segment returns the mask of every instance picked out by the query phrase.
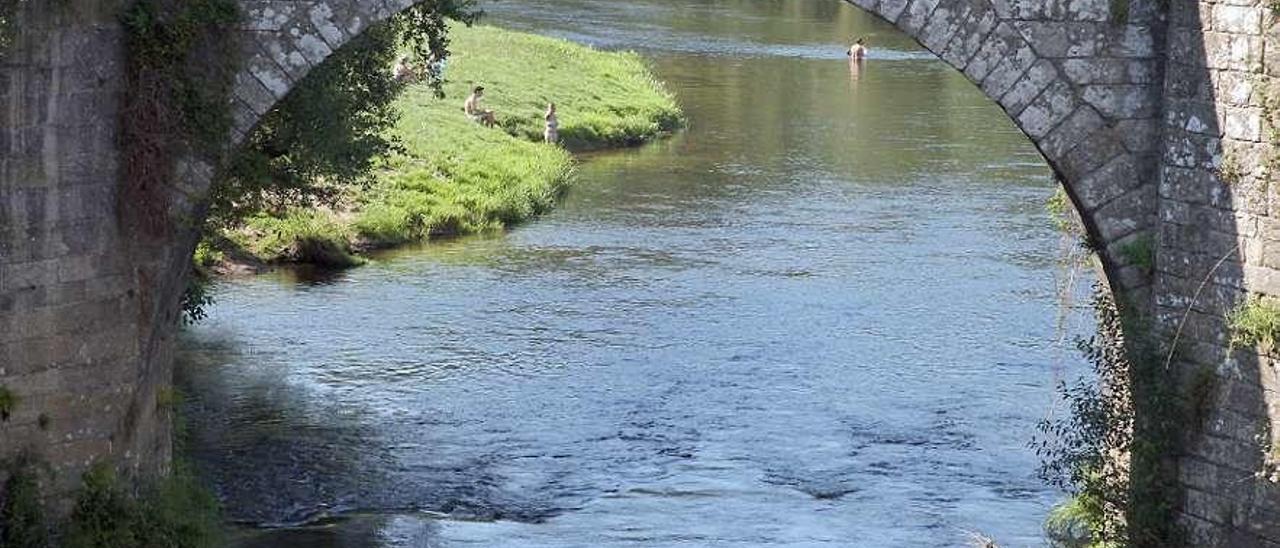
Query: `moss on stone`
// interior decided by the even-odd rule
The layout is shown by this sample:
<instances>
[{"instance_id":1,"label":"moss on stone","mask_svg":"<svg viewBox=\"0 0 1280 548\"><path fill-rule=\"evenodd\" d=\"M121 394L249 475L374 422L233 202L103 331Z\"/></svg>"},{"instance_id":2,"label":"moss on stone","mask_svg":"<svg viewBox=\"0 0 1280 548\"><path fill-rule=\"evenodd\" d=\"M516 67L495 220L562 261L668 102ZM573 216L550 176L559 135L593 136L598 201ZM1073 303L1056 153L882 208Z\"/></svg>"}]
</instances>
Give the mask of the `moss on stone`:
<instances>
[{"instance_id":1,"label":"moss on stone","mask_svg":"<svg viewBox=\"0 0 1280 548\"><path fill-rule=\"evenodd\" d=\"M1125 260L1128 265L1137 266L1145 272L1149 273L1154 269L1155 263L1155 245L1151 235L1142 235L1134 239L1121 245L1119 249L1119 253Z\"/></svg>"},{"instance_id":2,"label":"moss on stone","mask_svg":"<svg viewBox=\"0 0 1280 548\"><path fill-rule=\"evenodd\" d=\"M0 422L8 421L11 415L15 410L19 402L18 396L10 389L4 385L0 385Z\"/></svg>"}]
</instances>

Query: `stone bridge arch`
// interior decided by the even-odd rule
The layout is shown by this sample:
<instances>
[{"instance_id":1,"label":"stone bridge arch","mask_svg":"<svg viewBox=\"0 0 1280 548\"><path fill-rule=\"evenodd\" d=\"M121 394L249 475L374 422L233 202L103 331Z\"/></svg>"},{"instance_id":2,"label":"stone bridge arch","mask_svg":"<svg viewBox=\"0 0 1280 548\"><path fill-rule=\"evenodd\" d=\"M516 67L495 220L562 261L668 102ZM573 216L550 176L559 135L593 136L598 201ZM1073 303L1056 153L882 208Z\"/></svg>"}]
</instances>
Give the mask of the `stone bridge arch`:
<instances>
[{"instance_id":1,"label":"stone bridge arch","mask_svg":"<svg viewBox=\"0 0 1280 548\"><path fill-rule=\"evenodd\" d=\"M1158 52L1162 15L1153 0L1135 0L1123 23L1116 23L1111 0L845 0L889 22L970 79L1013 120L1042 153L1067 190L1100 254L1113 289L1126 294L1128 302L1145 303L1150 285L1149 273L1133 264L1133 255L1120 252L1121 247L1150 236L1156 214L1156 160L1162 83ZM414 0L241 0L247 18L241 31L242 63L233 91L234 143L243 139L264 115L316 66L353 37L418 2Z\"/></svg>"},{"instance_id":2,"label":"stone bridge arch","mask_svg":"<svg viewBox=\"0 0 1280 548\"><path fill-rule=\"evenodd\" d=\"M1280 77L1280 57L1271 55L1280 33L1262 0L849 0L900 29L968 77L1020 127L1059 175L1100 251L1112 287L1166 328L1194 307L1185 335L1194 345L1178 360L1211 367L1221 379L1204 443L1187 450L1178 479L1188 496L1175 504L1208 545L1250 546L1280 543L1280 492L1258 482L1258 425L1270 426L1280 414L1280 379L1270 359L1231 349L1221 314L1243 291L1280 295L1280 196L1258 169L1268 155L1256 76ZM62 11L36 0L21 3L31 12L13 54L0 58L0 384L20 398L7 420L0 420L0 460L34 448L58 471L54 497L67 497L87 464L104 459L142 475L165 469L169 456L169 418L158 402L170 382L176 307L187 273L195 232L180 227L196 213L213 171L197 162L183 164L171 190L174 234L140 245L119 219L119 108L125 85L124 35L111 0L61 0ZM417 0L240 0L247 18L237 32L241 63L230 107L235 125L228 142L238 144L293 86L348 41ZM1228 144L1245 163L1241 182L1224 187L1220 170ZM1143 265L1125 247L1151 237L1158 254ZM1112 14L1113 6L1127 6L1127 14Z\"/></svg>"}]
</instances>

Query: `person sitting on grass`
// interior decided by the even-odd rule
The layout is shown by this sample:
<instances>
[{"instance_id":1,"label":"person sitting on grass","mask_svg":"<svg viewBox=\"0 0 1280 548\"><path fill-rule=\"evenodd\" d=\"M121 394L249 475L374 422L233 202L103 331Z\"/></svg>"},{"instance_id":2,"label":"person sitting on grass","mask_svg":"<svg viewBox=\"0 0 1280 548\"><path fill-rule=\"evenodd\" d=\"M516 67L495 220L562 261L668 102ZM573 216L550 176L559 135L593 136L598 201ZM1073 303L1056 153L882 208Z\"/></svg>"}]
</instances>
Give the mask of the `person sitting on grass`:
<instances>
[{"instance_id":1,"label":"person sitting on grass","mask_svg":"<svg viewBox=\"0 0 1280 548\"><path fill-rule=\"evenodd\" d=\"M409 61L408 55L401 55L398 59L393 71L394 80L402 84L410 84L414 83L420 79L418 72L415 68Z\"/></svg>"},{"instance_id":2,"label":"person sitting on grass","mask_svg":"<svg viewBox=\"0 0 1280 548\"><path fill-rule=\"evenodd\" d=\"M464 103L463 110L470 119L487 127L494 127L496 124L496 117L493 111L481 108L480 102L484 92L484 86L476 86L471 94Z\"/></svg>"}]
</instances>

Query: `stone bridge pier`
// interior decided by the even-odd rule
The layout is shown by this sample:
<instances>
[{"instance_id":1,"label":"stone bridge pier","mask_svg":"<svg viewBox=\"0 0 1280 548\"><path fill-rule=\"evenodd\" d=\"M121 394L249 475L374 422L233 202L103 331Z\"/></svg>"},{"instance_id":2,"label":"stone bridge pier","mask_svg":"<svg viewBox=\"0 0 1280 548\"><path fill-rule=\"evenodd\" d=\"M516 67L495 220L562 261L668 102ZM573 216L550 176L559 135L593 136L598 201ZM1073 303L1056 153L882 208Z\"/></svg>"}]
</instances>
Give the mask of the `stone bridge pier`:
<instances>
[{"instance_id":1,"label":"stone bridge pier","mask_svg":"<svg viewBox=\"0 0 1280 548\"><path fill-rule=\"evenodd\" d=\"M1210 372L1215 380L1204 425L1188 425L1185 451L1172 456L1184 495L1175 505L1194 545L1280 546L1280 493L1271 480L1278 383L1270 355L1231 347L1225 314L1248 293L1280 296L1280 190L1271 184L1275 162L1271 117L1280 73L1280 28L1267 0L849 0L905 32L969 78L1025 132L1059 176L1085 223L1111 286L1130 310L1153 319L1153 335L1177 351L1168 373L1174 379ZM103 460L138 478L165 472L170 456L168 394L179 302L195 241L193 226L214 171L198 163L184 163L171 186L160 191L168 211L168 229L160 236L136 234L129 221L136 209L121 192L120 108L126 90L124 32L116 18L125 0L21 1L17 41L0 59L0 402L10 395L17 402L0 417L0 460L30 452L51 466L51 498L67 501L86 467ZM227 139L233 147L313 68L355 36L412 4L415 0L240 0L245 17L236 34L240 69L229 106L236 126Z\"/></svg>"}]
</instances>

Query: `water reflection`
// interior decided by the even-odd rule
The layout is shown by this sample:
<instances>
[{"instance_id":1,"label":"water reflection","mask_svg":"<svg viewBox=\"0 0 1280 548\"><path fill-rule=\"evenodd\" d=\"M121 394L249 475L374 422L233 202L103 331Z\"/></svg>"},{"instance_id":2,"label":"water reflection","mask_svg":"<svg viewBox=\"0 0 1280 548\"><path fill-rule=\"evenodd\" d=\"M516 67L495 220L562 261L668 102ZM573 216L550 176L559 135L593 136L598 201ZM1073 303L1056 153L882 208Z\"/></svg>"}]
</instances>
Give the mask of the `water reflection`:
<instances>
[{"instance_id":1,"label":"water reflection","mask_svg":"<svg viewBox=\"0 0 1280 548\"><path fill-rule=\"evenodd\" d=\"M1079 367L1050 343L1088 328L1088 319L1070 310L1063 330L1054 296L1058 241L1040 205L1051 191L1051 174L1032 146L964 77L923 53L885 24L839 2L718 0L695 1L521 0L490 4L491 22L644 51L690 115L689 131L642 149L587 157L578 184L555 213L510 233L385 253L372 264L323 283L303 283L282 274L225 283L209 323L187 334L181 376L191 395L197 458L217 484L235 520L279 525L343 515L316 526L250 534L245 546L893 546L962 545L971 529L1020 547L1040 544L1039 521L1058 495L1035 479L1036 458L1023 446L1051 403L1054 382ZM848 37L870 34L876 47L856 73L843 55Z\"/></svg>"},{"instance_id":2,"label":"water reflection","mask_svg":"<svg viewBox=\"0 0 1280 548\"><path fill-rule=\"evenodd\" d=\"M858 88L858 84L862 77L866 62L865 59L850 58L848 61L850 76L851 87L855 92Z\"/></svg>"}]
</instances>

